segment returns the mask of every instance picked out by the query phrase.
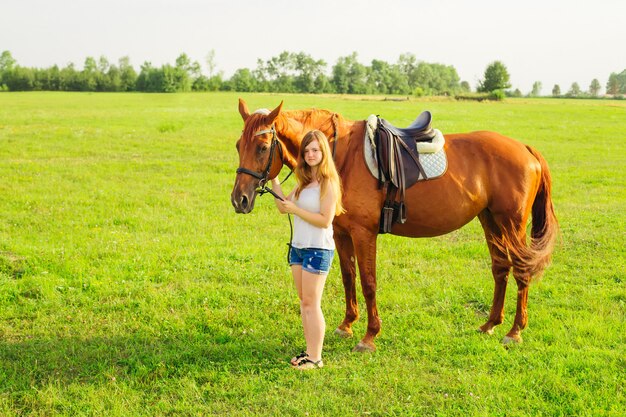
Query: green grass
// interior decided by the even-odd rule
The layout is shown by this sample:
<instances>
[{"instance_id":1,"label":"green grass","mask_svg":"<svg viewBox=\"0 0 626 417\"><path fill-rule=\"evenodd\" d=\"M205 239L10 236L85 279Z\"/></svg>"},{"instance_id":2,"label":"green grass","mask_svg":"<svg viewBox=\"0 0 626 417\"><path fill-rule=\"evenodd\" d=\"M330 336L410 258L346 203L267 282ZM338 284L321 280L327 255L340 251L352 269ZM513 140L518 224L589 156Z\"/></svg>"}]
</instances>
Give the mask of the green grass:
<instances>
[{"instance_id":1,"label":"green grass","mask_svg":"<svg viewBox=\"0 0 626 417\"><path fill-rule=\"evenodd\" d=\"M251 109L276 106L283 98L287 109L315 107L332 109L351 119L363 119L374 112L398 124L408 124L423 108L432 110L436 127L448 133L483 129L498 131L536 147L547 158L553 174L553 197L563 233L551 267L529 293L529 322L522 345L506 350L499 342L512 324L516 288L512 282L507 295L506 321L492 337L474 332L488 315L493 288L488 255L480 227L476 220L453 234L431 239L378 238L378 304L384 326L374 354L351 353L358 339L338 339L331 333L343 318L343 291L337 261L328 279L323 302L327 325L324 371L299 373L289 368L286 360L303 347L298 305L285 259L289 228L285 217L278 215L269 197L260 198L252 215L235 215L229 201L238 160L234 145L242 126L235 94L142 95L138 94L0 93L0 415L190 416L219 414L230 415L620 416L626 408L626 179L626 104L619 101L510 99L498 104L433 100L393 102L372 98L253 94L245 96ZM365 334L365 318L354 325L358 338Z\"/></svg>"}]
</instances>

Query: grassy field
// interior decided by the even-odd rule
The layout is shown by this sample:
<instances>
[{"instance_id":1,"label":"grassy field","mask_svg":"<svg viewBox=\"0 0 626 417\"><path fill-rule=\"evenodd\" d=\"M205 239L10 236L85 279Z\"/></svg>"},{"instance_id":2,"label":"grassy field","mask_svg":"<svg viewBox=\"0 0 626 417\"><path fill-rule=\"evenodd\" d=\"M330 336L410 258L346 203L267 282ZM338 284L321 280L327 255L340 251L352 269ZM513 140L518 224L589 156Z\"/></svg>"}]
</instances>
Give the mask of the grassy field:
<instances>
[{"instance_id":1,"label":"grassy field","mask_svg":"<svg viewBox=\"0 0 626 417\"><path fill-rule=\"evenodd\" d=\"M434 100L395 102L373 98L246 94L250 108L275 107L283 98L287 109L314 107L333 109L350 119L363 119L374 112L398 124L408 124L423 108L433 111L435 126L446 133L492 129L536 147L548 159L553 175L553 198L563 232L551 266L529 292L529 321L523 344L507 350L499 342L512 324L516 287L512 281L507 297L506 320L493 337L474 332L485 320L491 303L493 286L486 246L477 220L453 234L431 239L378 238L378 303L384 326L373 355L350 352L359 339L338 339L331 333L343 318L344 299L337 261L332 269L322 303L327 322L324 370L304 374L290 369L286 361L303 346L297 299L285 260L289 230L286 218L278 215L269 196L258 200L254 213L236 216L229 200L238 161L234 145L242 126L235 94L144 95L136 94L0 93L0 415L67 416L335 415L396 416L623 416L626 405L626 101L516 99L495 104ZM354 328L359 338L366 331L363 317Z\"/></svg>"}]
</instances>

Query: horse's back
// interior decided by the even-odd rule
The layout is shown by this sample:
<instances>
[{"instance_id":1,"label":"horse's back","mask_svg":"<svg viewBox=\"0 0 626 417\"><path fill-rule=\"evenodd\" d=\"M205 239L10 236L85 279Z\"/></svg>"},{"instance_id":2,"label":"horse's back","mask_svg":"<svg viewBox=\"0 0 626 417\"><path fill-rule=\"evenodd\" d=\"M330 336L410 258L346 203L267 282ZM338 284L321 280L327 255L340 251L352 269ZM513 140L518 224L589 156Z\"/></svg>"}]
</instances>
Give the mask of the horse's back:
<instances>
[{"instance_id":1,"label":"horse's back","mask_svg":"<svg viewBox=\"0 0 626 417\"><path fill-rule=\"evenodd\" d=\"M534 198L541 170L540 164L523 143L495 132L485 131L445 135L445 148L448 161L447 173L438 178L419 182L406 191L407 223L394 226L391 233L408 236L422 237L446 234L465 225L485 209L496 211L507 210L525 203L530 197Z\"/></svg>"},{"instance_id":2,"label":"horse's back","mask_svg":"<svg viewBox=\"0 0 626 417\"><path fill-rule=\"evenodd\" d=\"M472 178L479 177L483 181L487 179L498 182L505 177L511 177L510 181L519 180L530 176L535 177L540 173L541 169L540 163L532 154L526 145L519 141L493 131L477 131L468 133L461 133L446 135L446 153L450 170L464 176Z\"/></svg>"}]
</instances>

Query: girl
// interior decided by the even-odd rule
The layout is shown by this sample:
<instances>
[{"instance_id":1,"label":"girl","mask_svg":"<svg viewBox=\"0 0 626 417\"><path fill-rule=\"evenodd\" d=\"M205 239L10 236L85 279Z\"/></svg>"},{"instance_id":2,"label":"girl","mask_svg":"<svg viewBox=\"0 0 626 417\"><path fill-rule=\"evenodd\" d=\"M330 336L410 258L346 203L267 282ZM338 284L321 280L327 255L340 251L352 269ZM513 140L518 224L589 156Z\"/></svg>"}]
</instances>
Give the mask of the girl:
<instances>
[{"instance_id":1,"label":"girl","mask_svg":"<svg viewBox=\"0 0 626 417\"><path fill-rule=\"evenodd\" d=\"M277 178L272 180L272 189L285 200L274 199L280 213L289 213L294 215L294 232L289 255L289 262L300 302L301 317L307 349L290 360L292 366L301 370L323 368L322 351L325 329L325 322L321 307L321 299L326 278L331 266L335 248L332 224L334 217L344 212L341 197L342 193L339 177L330 150L327 139L321 131L314 130L307 133L301 142L295 174L297 181L295 189L285 198Z\"/></svg>"}]
</instances>

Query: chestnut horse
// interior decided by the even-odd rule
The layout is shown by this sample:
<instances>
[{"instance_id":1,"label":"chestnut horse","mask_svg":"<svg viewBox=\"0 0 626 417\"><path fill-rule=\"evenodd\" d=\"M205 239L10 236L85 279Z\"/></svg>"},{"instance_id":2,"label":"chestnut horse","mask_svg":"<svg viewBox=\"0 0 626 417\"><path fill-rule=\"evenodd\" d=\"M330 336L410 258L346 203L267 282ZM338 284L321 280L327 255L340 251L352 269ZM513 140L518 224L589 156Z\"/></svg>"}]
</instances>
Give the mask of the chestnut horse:
<instances>
[{"instance_id":1,"label":"chestnut horse","mask_svg":"<svg viewBox=\"0 0 626 417\"><path fill-rule=\"evenodd\" d=\"M493 302L488 320L478 330L491 335L495 326L503 323L505 294L510 269L517 283L517 304L514 323L502 343L521 342L521 331L527 326L527 297L531 279L541 274L550 261L558 226L551 198L551 178L546 160L535 149L494 132L479 131L445 135L445 149L449 167L444 175L435 179L420 181L406 190L407 221L393 225L392 234L409 237L431 237L446 234L460 228L477 216L482 225L492 262L492 272L495 283ZM346 314L336 333L346 337L352 336L352 325L358 318L356 272L357 263L368 316L367 333L354 349L358 351L375 351L374 341L381 327L376 301L376 246L380 217L385 197L375 177L369 172L364 159L364 138L366 121L350 121L335 113L324 110L306 110L282 111L282 103L272 111L250 113L245 102L239 99L239 110L244 122L243 132L237 143L239 167L230 199L237 213L249 213L253 208L260 186L278 175L284 164L293 169L296 163L300 141L309 130L316 129L323 131L336 151L334 158L343 185L346 214L336 217L333 223L335 239L346 297ZM529 240L525 229L532 212L532 226Z\"/></svg>"}]
</instances>

